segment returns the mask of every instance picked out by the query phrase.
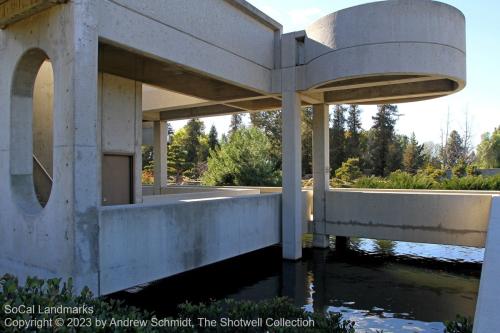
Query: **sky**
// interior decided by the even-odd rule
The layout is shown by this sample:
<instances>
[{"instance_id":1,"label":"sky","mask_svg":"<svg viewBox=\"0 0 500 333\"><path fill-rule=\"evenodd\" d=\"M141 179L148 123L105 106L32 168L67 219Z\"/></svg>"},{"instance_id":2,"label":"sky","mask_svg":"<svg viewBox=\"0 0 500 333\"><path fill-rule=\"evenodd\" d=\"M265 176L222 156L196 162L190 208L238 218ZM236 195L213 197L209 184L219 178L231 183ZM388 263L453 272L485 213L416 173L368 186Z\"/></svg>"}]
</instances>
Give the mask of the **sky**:
<instances>
[{"instance_id":1,"label":"sky","mask_svg":"<svg viewBox=\"0 0 500 333\"><path fill-rule=\"evenodd\" d=\"M420 142L432 141L437 143L441 143L441 132L446 126L447 119L449 114L449 129L456 129L460 133L464 131L466 117L468 117L472 132L472 144L477 145L480 141L481 135L485 132L492 132L495 127L500 125L500 0L442 0L440 1L451 5L462 11L466 18L466 35L467 85L461 92L445 97L419 102L399 104L398 109L402 115L397 124L396 131L401 134L410 135L413 131ZM350 0L247 0L253 5L283 25L284 33L293 31L302 30L318 19L330 13L353 6L374 1ZM207 132L213 123L220 134L227 131L229 126L229 116L203 118ZM368 129L372 126L372 117L376 111L376 106L361 106L363 128ZM184 125L185 121L173 122L174 129Z\"/></svg>"}]
</instances>

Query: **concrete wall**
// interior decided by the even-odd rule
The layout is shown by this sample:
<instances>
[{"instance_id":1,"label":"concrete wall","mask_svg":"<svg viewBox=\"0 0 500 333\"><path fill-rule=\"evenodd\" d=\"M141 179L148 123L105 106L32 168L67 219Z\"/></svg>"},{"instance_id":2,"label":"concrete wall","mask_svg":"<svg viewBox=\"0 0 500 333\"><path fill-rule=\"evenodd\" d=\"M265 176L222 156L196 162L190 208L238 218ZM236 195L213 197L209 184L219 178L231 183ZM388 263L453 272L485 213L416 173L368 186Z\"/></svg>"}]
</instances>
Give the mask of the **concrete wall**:
<instances>
[{"instance_id":1,"label":"concrete wall","mask_svg":"<svg viewBox=\"0 0 500 333\"><path fill-rule=\"evenodd\" d=\"M101 146L102 154L110 154L129 155L133 157L134 168L133 173L134 194L135 202L142 202L142 196L141 178L142 162L142 156L140 148L142 140L142 85L138 82L113 75L105 73L99 73L99 79L98 86L100 99L99 103L102 121L101 122Z\"/></svg>"},{"instance_id":2,"label":"concrete wall","mask_svg":"<svg viewBox=\"0 0 500 333\"><path fill-rule=\"evenodd\" d=\"M393 191L361 190L331 190L326 193L326 233L338 236L350 236L416 242L484 247L492 194L490 193L478 194L456 191L442 191L438 193L431 191Z\"/></svg>"},{"instance_id":3,"label":"concrete wall","mask_svg":"<svg viewBox=\"0 0 500 333\"><path fill-rule=\"evenodd\" d=\"M97 74L97 43L96 24L91 2L71 2L65 5L56 6L27 19L15 23L0 32L0 152L0 274L9 273L17 275L22 282L27 275L36 275L41 278L73 276L77 288L85 285L97 290L97 232L97 219L96 210L98 194L97 167L97 94L96 90ZM32 90L35 76L46 55L52 61L54 75L53 148L53 175L54 181L49 201L43 209L36 201L33 188L32 131L33 109Z\"/></svg>"},{"instance_id":4,"label":"concrete wall","mask_svg":"<svg viewBox=\"0 0 500 333\"><path fill-rule=\"evenodd\" d=\"M99 259L100 263L100 294L106 294L169 276L275 244L280 242L281 228L280 230L281 216L280 206L281 195L277 194L264 195L184 203L155 205L138 205L103 207L100 213Z\"/></svg>"}]
</instances>

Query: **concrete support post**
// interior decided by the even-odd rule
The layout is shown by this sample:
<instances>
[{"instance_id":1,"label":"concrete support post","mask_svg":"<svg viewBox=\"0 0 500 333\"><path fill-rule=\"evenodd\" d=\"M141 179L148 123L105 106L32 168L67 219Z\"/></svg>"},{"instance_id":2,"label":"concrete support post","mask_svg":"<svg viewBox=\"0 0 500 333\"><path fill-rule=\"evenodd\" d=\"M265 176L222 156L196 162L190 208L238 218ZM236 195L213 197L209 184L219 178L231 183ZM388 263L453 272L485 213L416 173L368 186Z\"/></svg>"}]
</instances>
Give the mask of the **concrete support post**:
<instances>
[{"instance_id":1,"label":"concrete support post","mask_svg":"<svg viewBox=\"0 0 500 333\"><path fill-rule=\"evenodd\" d=\"M314 220L313 247L326 248L329 246L329 237L325 232L325 209L325 192L329 190L329 176L330 172L329 157L329 108L327 104L317 104L313 106L313 176L314 180L313 195L313 212Z\"/></svg>"},{"instance_id":2,"label":"concrete support post","mask_svg":"<svg viewBox=\"0 0 500 333\"><path fill-rule=\"evenodd\" d=\"M73 271L75 289L80 290L83 286L87 286L94 292L98 293L98 278L99 262L98 245L99 219L97 207L101 206L101 166L99 134L100 122L97 85L98 79L98 35L97 18L98 3L94 0L82 2L71 2L71 18L73 26L66 29L70 34L68 39L69 45L61 46L67 49L68 59L63 61L64 67L56 81L65 82L64 86L65 92L59 94L67 96L64 100L55 100L56 112L58 103L69 103L59 106L68 111L68 122L71 118L72 123L68 128L74 128L72 145L73 165L74 235L75 251L73 255L75 259ZM63 125L54 131L56 136ZM59 99L58 94L56 90L54 95Z\"/></svg>"},{"instance_id":3,"label":"concrete support post","mask_svg":"<svg viewBox=\"0 0 500 333\"><path fill-rule=\"evenodd\" d=\"M301 109L300 96L297 92L297 73L295 68L297 61L297 38L293 32L282 36L281 47L281 64L282 68L281 75L282 99L282 240L283 258L293 260L302 258L302 218L301 167Z\"/></svg>"},{"instance_id":4,"label":"concrete support post","mask_svg":"<svg viewBox=\"0 0 500 333\"><path fill-rule=\"evenodd\" d=\"M165 121L154 121L154 127L153 131L154 137L153 153L154 161L154 194L161 194L161 189L167 186L167 127Z\"/></svg>"},{"instance_id":5,"label":"concrete support post","mask_svg":"<svg viewBox=\"0 0 500 333\"><path fill-rule=\"evenodd\" d=\"M301 126L300 102L299 95L295 92L283 92L283 127L282 131L283 153L283 159L282 166L283 174L282 213L283 221L282 225L283 255L284 258L293 260L301 258L302 254L302 205L301 182Z\"/></svg>"},{"instance_id":6,"label":"concrete support post","mask_svg":"<svg viewBox=\"0 0 500 333\"><path fill-rule=\"evenodd\" d=\"M498 281L500 278L500 196L497 195L492 198L485 250L484 260L482 270L474 323L473 333L494 332L498 330L498 310L500 307L500 285Z\"/></svg>"}]
</instances>

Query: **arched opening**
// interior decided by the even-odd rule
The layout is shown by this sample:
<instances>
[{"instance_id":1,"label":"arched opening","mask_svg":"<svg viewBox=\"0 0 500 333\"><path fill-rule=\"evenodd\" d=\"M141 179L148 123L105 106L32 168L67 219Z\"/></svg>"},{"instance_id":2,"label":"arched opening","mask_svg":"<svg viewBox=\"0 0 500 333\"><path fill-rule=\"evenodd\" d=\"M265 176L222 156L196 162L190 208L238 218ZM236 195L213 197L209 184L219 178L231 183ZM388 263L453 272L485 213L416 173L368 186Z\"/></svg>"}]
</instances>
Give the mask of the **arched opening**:
<instances>
[{"instance_id":1,"label":"arched opening","mask_svg":"<svg viewBox=\"0 0 500 333\"><path fill-rule=\"evenodd\" d=\"M11 98L11 124L10 147L11 157L10 162L11 184L16 203L29 213L36 213L47 204L51 193L53 180L53 130L54 98L54 76L51 62L45 52L39 49L33 49L26 52L21 58L17 65L12 82Z\"/></svg>"}]
</instances>

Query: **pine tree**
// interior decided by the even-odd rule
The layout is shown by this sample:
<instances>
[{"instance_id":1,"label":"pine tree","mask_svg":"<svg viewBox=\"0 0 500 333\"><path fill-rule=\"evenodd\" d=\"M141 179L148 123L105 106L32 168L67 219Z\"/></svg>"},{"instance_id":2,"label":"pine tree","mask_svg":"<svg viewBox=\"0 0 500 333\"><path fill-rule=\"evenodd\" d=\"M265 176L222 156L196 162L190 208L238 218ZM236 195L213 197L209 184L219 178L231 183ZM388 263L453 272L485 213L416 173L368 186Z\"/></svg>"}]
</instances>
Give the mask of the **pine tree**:
<instances>
[{"instance_id":1,"label":"pine tree","mask_svg":"<svg viewBox=\"0 0 500 333\"><path fill-rule=\"evenodd\" d=\"M462 138L456 130L453 130L450 134L447 140L446 145L444 149L446 154L447 159L447 163L446 168L452 168L461 162L465 162L466 153L464 147Z\"/></svg>"},{"instance_id":2,"label":"pine tree","mask_svg":"<svg viewBox=\"0 0 500 333\"><path fill-rule=\"evenodd\" d=\"M301 129L302 151L302 175L312 175L312 149L313 151L312 142L312 118L313 114L312 107L307 107L303 109L302 116Z\"/></svg>"},{"instance_id":3,"label":"pine tree","mask_svg":"<svg viewBox=\"0 0 500 333\"><path fill-rule=\"evenodd\" d=\"M424 155L424 145L419 145L414 132L412 133L403 155L403 163L404 171L414 174L423 166L425 158Z\"/></svg>"},{"instance_id":4,"label":"pine tree","mask_svg":"<svg viewBox=\"0 0 500 333\"><path fill-rule=\"evenodd\" d=\"M209 132L208 137L208 143L209 147L211 150L215 150L219 145L218 138L218 134L214 124L212 125Z\"/></svg>"},{"instance_id":5,"label":"pine tree","mask_svg":"<svg viewBox=\"0 0 500 333\"><path fill-rule=\"evenodd\" d=\"M342 165L346 158L345 147L346 140L345 135L345 113L347 110L344 106L340 105L335 105L333 113L332 126L330 130L330 161L332 173Z\"/></svg>"},{"instance_id":6,"label":"pine tree","mask_svg":"<svg viewBox=\"0 0 500 333\"><path fill-rule=\"evenodd\" d=\"M361 110L358 105L350 105L348 109L347 127L346 144L346 158L359 158L361 154L360 140L361 134L361 121L360 117L361 113Z\"/></svg>"},{"instance_id":7,"label":"pine tree","mask_svg":"<svg viewBox=\"0 0 500 333\"><path fill-rule=\"evenodd\" d=\"M397 106L385 104L387 105L379 105L378 110L376 115L372 117L374 124L372 127L373 133L373 137L370 143L370 160L373 173L378 176L385 176L389 170L390 147L394 144L395 134L394 128L397 120L398 114Z\"/></svg>"},{"instance_id":8,"label":"pine tree","mask_svg":"<svg viewBox=\"0 0 500 333\"><path fill-rule=\"evenodd\" d=\"M242 116L242 114L238 113L235 114L232 114L231 117L229 132L228 131L229 135L231 135L239 129L243 127Z\"/></svg>"},{"instance_id":9,"label":"pine tree","mask_svg":"<svg viewBox=\"0 0 500 333\"><path fill-rule=\"evenodd\" d=\"M200 143L200 138L204 133L204 123L197 118L189 120L187 124L185 125L187 138L186 146L185 148L187 152L186 161L194 166L198 163L198 154Z\"/></svg>"},{"instance_id":10,"label":"pine tree","mask_svg":"<svg viewBox=\"0 0 500 333\"><path fill-rule=\"evenodd\" d=\"M282 153L282 138L281 115L281 109L276 111L260 112L255 112L250 114L250 119L252 126L257 128L261 130L267 137L271 144L269 152L276 166L276 169L281 169Z\"/></svg>"}]
</instances>

